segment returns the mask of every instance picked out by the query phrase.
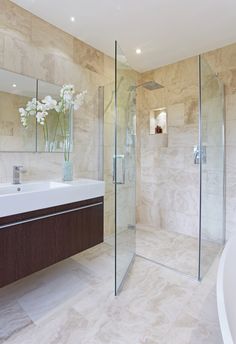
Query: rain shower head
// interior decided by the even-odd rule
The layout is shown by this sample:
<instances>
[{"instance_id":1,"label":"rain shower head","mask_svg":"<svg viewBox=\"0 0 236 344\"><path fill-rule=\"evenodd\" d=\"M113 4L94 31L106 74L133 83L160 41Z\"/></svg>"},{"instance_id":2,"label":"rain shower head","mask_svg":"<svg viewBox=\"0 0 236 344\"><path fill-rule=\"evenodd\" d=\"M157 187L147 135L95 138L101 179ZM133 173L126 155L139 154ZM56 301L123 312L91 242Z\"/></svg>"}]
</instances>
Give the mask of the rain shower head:
<instances>
[{"instance_id":1,"label":"rain shower head","mask_svg":"<svg viewBox=\"0 0 236 344\"><path fill-rule=\"evenodd\" d=\"M148 81L143 83L136 86L132 86L131 85L130 90L134 90L140 87L144 87L145 89L150 90L150 91L160 89L165 87L152 80L150 81Z\"/></svg>"},{"instance_id":2,"label":"rain shower head","mask_svg":"<svg viewBox=\"0 0 236 344\"><path fill-rule=\"evenodd\" d=\"M150 90L154 90L159 89L165 87L161 85L154 81L149 81L147 82L146 82L139 86L142 86L147 89Z\"/></svg>"}]
</instances>

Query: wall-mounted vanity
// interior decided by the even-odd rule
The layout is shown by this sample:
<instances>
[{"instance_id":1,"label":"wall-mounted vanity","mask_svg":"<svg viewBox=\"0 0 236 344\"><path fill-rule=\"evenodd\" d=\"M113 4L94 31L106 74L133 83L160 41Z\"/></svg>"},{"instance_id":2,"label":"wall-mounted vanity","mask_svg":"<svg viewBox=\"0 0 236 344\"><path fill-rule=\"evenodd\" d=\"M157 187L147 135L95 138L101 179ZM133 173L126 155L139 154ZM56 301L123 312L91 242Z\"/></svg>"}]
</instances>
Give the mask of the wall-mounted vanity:
<instances>
[{"instance_id":1,"label":"wall-mounted vanity","mask_svg":"<svg viewBox=\"0 0 236 344\"><path fill-rule=\"evenodd\" d=\"M89 248L103 242L103 208L104 182L81 179L70 183L54 182L43 182L13 185L2 184L0 187L0 288L19 279Z\"/></svg>"}]
</instances>

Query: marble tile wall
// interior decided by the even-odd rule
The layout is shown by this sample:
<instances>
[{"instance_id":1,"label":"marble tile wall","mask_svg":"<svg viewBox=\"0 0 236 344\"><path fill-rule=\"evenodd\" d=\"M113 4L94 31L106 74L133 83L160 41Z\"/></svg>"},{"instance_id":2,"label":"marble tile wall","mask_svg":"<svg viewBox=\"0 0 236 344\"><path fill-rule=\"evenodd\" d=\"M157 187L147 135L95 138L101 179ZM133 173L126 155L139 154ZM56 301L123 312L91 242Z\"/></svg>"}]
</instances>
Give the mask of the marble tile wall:
<instances>
[{"instance_id":1,"label":"marble tile wall","mask_svg":"<svg viewBox=\"0 0 236 344\"><path fill-rule=\"evenodd\" d=\"M192 235L197 235L198 225L198 168L193 163L193 147L197 144L198 136L198 91L197 58L194 57L141 74L141 81L154 80L165 87L152 92L140 89L138 94L139 100L137 127L138 140L137 179L137 214L138 222L148 225ZM203 56L213 70L223 82L225 86L226 147L226 236L228 237L236 231L236 218L235 214L236 204L236 179L234 171L236 167L236 50L236 43L207 53ZM149 109L167 107L168 117L168 147L162 147L149 136ZM209 149L209 157L215 163L208 172L207 193L212 210L212 214L218 210L219 200L211 200L214 184L222 177L214 151ZM214 137L208 136L210 146L218 143L214 140L219 136L216 131ZM219 127L214 119L214 129L211 125L211 131ZM219 226L215 223L217 235ZM209 208L206 214L209 218Z\"/></svg>"},{"instance_id":2,"label":"marble tile wall","mask_svg":"<svg viewBox=\"0 0 236 344\"><path fill-rule=\"evenodd\" d=\"M189 59L142 74L142 81L154 80L165 87L154 91L142 90L138 95L141 99L138 112L138 152L140 156L138 160L138 198L137 215L139 223L159 228L196 236L198 228L198 167L194 165L192 156L193 148L198 142L198 115L197 111L198 95L197 57ZM160 135L149 135L149 122L150 110L163 107L167 108L168 136L167 145L161 145Z\"/></svg>"},{"instance_id":3,"label":"marble tile wall","mask_svg":"<svg viewBox=\"0 0 236 344\"><path fill-rule=\"evenodd\" d=\"M144 73L140 77L140 81L154 80L163 85L164 89L149 91L139 88L137 92L137 106L139 110L137 118L137 216L138 222L195 235L197 230L198 177L197 168L193 163L192 154L193 147L197 142L197 89L198 85L196 56L188 59ZM74 151L72 155L75 169L75 177L98 178L98 152L100 142L98 138L98 86L112 84L114 77L114 63L113 59L35 16L7 0L0 0L0 67L57 84L73 83L78 91L87 89L88 93L85 104L75 113L74 124ZM236 207L236 197L234 191L236 183L234 172L236 165L235 141L236 118L236 44L228 46L208 53L204 56L225 84L226 100L226 130L227 148L226 163L227 173L226 207L227 235L235 231L236 225L235 211ZM49 179L60 179L62 174L62 155L42 153L0 153L0 182L11 182L12 164L23 164L28 172L22 176L24 180L45 179L45 170ZM157 144L148 136L149 122L149 109L167 106L168 116L168 147ZM112 128L112 120L105 119L106 134L111 136ZM110 155L113 148L110 144L105 145L105 158ZM107 193L107 201L113 197L110 184ZM110 207L108 222L113 223L112 212ZM110 177L110 159L107 163L107 172Z\"/></svg>"},{"instance_id":4,"label":"marble tile wall","mask_svg":"<svg viewBox=\"0 0 236 344\"><path fill-rule=\"evenodd\" d=\"M226 236L228 237L236 232L236 218L235 214L236 204L236 180L235 176L236 158L236 139L235 141L236 133L236 44L233 44L204 54L204 57L213 70L218 74L219 79L221 79L225 86L225 102L226 124Z\"/></svg>"},{"instance_id":5,"label":"marble tile wall","mask_svg":"<svg viewBox=\"0 0 236 344\"><path fill-rule=\"evenodd\" d=\"M0 67L15 72L60 85L70 83L74 84L77 91L88 90L85 103L74 115L74 148L72 156L74 167L74 177L98 178L99 131L98 118L98 87L111 83L114 78L114 60L90 46L44 21L7 0L0 0ZM63 159L62 154L32 153L4 153L0 152L0 182L11 182L13 164L23 164L27 171L22 177L24 181L46 179L62 179L62 165Z\"/></svg>"},{"instance_id":6,"label":"marble tile wall","mask_svg":"<svg viewBox=\"0 0 236 344\"><path fill-rule=\"evenodd\" d=\"M99 150L104 149L104 178L106 182L105 205L105 234L110 236L114 231L114 185L112 181L112 159L114 152L114 60L99 51L24 10L7 0L0 0L0 67L19 73L60 85L67 83L71 83L75 85L77 91L88 89L85 104L74 115L74 149L72 155L75 177L98 178L99 156ZM0 182L11 182L13 164L19 164L24 165L27 171L22 177L23 181L46 179L61 179L62 173L62 154L36 153L0 153ZM104 86L104 106L105 110L104 123L104 148L99 137L99 104L103 103L98 98L98 86ZM122 89L125 93L125 98L120 106L122 112L127 106L128 89L130 85L125 85ZM125 199L120 210L123 214L120 218L129 218L129 210L126 203L127 199ZM126 70L123 76L127 83L131 74L136 78L137 72ZM126 131L124 128L122 139L125 138ZM126 219L125 223L132 223Z\"/></svg>"},{"instance_id":7,"label":"marble tile wall","mask_svg":"<svg viewBox=\"0 0 236 344\"><path fill-rule=\"evenodd\" d=\"M124 155L124 160L117 160L117 178L122 182L123 173L121 164L125 163L125 184L117 184L117 192L118 198L117 203L117 228L118 232L126 230L128 225L134 225L135 223L135 170L135 138L133 126L135 122L134 117L136 114L136 98L135 91L131 86L135 85L138 73L129 68L122 68L123 64L119 65L118 82L118 88L117 103L118 107L117 126L117 155ZM104 118L104 178L106 183L105 222L105 232L108 234L114 234L115 218L115 185L113 182L113 157L115 153L115 114L114 110L115 106L115 94L114 92L115 86L113 82L104 87L104 107L105 111Z\"/></svg>"},{"instance_id":8,"label":"marble tile wall","mask_svg":"<svg viewBox=\"0 0 236 344\"><path fill-rule=\"evenodd\" d=\"M115 228L115 186L113 183L113 172L112 159L115 152L114 140L115 128L114 99L114 83L112 82L104 87L104 169L105 191L105 206L104 212L105 216L104 220L105 232L108 236L114 234Z\"/></svg>"},{"instance_id":9,"label":"marble tile wall","mask_svg":"<svg viewBox=\"0 0 236 344\"><path fill-rule=\"evenodd\" d=\"M31 126L28 127L27 130L21 125L20 120L18 109L26 104L30 99L29 97L15 95L11 93L5 92L0 92L0 151L33 151L35 148L35 134L36 130L34 118L31 122Z\"/></svg>"},{"instance_id":10,"label":"marble tile wall","mask_svg":"<svg viewBox=\"0 0 236 344\"><path fill-rule=\"evenodd\" d=\"M7 0L0 0L0 15L1 19L0 24L0 44L2 55L0 67L37 78L60 85L66 83L73 83L78 91L87 89L88 93L84 106L75 114L74 123L74 134L75 146L73 157L75 168L75 175L82 177L97 177L98 167L97 165L98 161L98 122L98 86L103 85L113 78L111 71L109 57L104 58L104 54L99 52L44 21L32 15L26 11ZM41 178L45 178L45 170L54 171L49 177L55 178L55 176L61 179L60 162L62 158L55 154L49 159L47 154L33 154L29 160L25 154L13 154L18 162L22 162L30 173L25 175L25 179ZM10 155L1 154L1 160L5 161L4 168L0 168L0 181L10 181L11 176L8 172L7 161L12 160ZM43 167L39 170L36 162L40 159ZM105 69L108 62L108 70Z\"/></svg>"}]
</instances>

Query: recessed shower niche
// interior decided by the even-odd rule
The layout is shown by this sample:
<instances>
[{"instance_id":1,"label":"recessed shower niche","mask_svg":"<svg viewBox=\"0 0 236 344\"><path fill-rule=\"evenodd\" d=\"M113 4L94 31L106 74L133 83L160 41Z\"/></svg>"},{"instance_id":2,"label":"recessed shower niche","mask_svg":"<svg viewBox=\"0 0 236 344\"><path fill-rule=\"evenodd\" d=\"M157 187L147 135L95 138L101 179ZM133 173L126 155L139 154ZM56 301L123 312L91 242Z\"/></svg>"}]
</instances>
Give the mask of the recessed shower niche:
<instances>
[{"instance_id":1,"label":"recessed shower niche","mask_svg":"<svg viewBox=\"0 0 236 344\"><path fill-rule=\"evenodd\" d=\"M161 107L163 108L158 108L150 110L150 135L155 135L158 142L160 146L162 146L166 147L167 145L168 130L167 119L167 108L165 107Z\"/></svg>"}]
</instances>

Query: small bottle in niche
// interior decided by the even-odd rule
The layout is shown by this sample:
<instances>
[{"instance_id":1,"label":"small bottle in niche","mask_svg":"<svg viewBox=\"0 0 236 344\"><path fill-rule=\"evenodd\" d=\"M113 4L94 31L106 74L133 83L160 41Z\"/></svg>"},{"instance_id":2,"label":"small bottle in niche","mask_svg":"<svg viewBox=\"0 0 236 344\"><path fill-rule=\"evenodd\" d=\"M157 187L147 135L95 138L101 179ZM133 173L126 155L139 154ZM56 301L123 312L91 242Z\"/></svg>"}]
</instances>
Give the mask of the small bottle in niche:
<instances>
[{"instance_id":1,"label":"small bottle in niche","mask_svg":"<svg viewBox=\"0 0 236 344\"><path fill-rule=\"evenodd\" d=\"M162 133L162 128L161 127L157 125L155 129L155 134L159 134Z\"/></svg>"}]
</instances>

